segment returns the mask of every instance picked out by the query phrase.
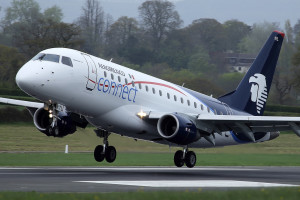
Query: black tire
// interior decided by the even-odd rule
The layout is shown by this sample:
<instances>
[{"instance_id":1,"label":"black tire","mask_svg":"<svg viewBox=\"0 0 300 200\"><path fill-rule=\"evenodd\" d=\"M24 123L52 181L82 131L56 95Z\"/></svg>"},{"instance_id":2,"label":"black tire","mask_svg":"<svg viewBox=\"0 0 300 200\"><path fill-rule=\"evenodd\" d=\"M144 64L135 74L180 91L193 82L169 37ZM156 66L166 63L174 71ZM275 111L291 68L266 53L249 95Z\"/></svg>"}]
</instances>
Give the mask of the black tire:
<instances>
[{"instance_id":1,"label":"black tire","mask_svg":"<svg viewBox=\"0 0 300 200\"><path fill-rule=\"evenodd\" d=\"M53 133L54 131L54 136L57 137L61 136L60 135L60 131L58 126L56 126L55 128L54 126Z\"/></svg>"},{"instance_id":2,"label":"black tire","mask_svg":"<svg viewBox=\"0 0 300 200\"><path fill-rule=\"evenodd\" d=\"M179 150L175 153L174 158L174 162L175 166L180 167L182 167L184 164L183 155L183 151Z\"/></svg>"},{"instance_id":3,"label":"black tire","mask_svg":"<svg viewBox=\"0 0 300 200\"><path fill-rule=\"evenodd\" d=\"M105 158L107 162L111 163L115 161L117 153L115 147L111 146L108 146L105 152Z\"/></svg>"},{"instance_id":4,"label":"black tire","mask_svg":"<svg viewBox=\"0 0 300 200\"><path fill-rule=\"evenodd\" d=\"M193 168L196 164L196 154L192 151L188 151L185 157L185 163L188 168Z\"/></svg>"},{"instance_id":5,"label":"black tire","mask_svg":"<svg viewBox=\"0 0 300 200\"><path fill-rule=\"evenodd\" d=\"M102 145L98 145L98 147L97 145L94 151L94 157L97 162L102 162L104 160L105 156L105 154L103 152L103 147Z\"/></svg>"},{"instance_id":6,"label":"black tire","mask_svg":"<svg viewBox=\"0 0 300 200\"><path fill-rule=\"evenodd\" d=\"M50 126L49 125L48 131L46 132L48 132L47 136L53 136L54 134L54 129Z\"/></svg>"}]
</instances>

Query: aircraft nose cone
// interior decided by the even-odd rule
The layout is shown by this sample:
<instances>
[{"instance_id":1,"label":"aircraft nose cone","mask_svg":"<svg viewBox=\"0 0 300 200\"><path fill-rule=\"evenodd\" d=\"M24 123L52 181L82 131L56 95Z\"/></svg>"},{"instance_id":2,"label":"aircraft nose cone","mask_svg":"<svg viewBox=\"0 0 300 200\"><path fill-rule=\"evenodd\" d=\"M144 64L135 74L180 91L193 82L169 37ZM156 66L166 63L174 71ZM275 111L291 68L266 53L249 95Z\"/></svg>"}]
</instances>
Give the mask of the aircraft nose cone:
<instances>
[{"instance_id":1,"label":"aircraft nose cone","mask_svg":"<svg viewBox=\"0 0 300 200\"><path fill-rule=\"evenodd\" d=\"M32 83L33 79L32 73L28 70L26 70L23 66L18 72L16 76L16 82L19 88L23 90L23 91L27 93L32 89L33 85Z\"/></svg>"}]
</instances>

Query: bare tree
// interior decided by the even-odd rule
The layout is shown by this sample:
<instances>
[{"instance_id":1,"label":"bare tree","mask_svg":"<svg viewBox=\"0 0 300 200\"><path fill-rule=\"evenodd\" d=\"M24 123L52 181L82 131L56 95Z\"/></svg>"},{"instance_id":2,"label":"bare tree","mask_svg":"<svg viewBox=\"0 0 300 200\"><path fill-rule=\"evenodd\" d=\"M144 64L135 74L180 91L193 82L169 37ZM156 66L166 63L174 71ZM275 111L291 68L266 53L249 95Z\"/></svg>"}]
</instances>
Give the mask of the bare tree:
<instances>
[{"instance_id":1,"label":"bare tree","mask_svg":"<svg viewBox=\"0 0 300 200\"><path fill-rule=\"evenodd\" d=\"M177 28L179 28L182 22L179 15L177 11L175 11L175 7L173 3L165 0L148 0L150 1L145 1L139 8L139 13L142 20L143 28L149 33L153 40L153 45L155 50L158 50L160 46L162 40L166 35L169 32Z\"/></svg>"},{"instance_id":2,"label":"bare tree","mask_svg":"<svg viewBox=\"0 0 300 200\"><path fill-rule=\"evenodd\" d=\"M90 53L94 54L99 53L101 44L104 40L105 25L104 12L98 0L86 0L85 5L82 9L83 12L79 19L79 27L80 25L82 31L82 35L85 41L84 50Z\"/></svg>"}]
</instances>

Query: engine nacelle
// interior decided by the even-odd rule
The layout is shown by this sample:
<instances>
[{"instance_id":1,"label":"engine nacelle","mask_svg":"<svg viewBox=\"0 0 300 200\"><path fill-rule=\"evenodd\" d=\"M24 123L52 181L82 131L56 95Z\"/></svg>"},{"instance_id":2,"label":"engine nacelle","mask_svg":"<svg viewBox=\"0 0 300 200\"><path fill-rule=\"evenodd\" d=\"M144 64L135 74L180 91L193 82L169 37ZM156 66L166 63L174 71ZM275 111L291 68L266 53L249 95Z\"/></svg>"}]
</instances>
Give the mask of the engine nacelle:
<instances>
[{"instance_id":1,"label":"engine nacelle","mask_svg":"<svg viewBox=\"0 0 300 200\"><path fill-rule=\"evenodd\" d=\"M159 134L168 141L175 143L179 145L187 145L196 141L200 138L200 133L198 132L196 127L193 121L188 118L187 116L174 113L175 114L168 114L161 117L158 122L157 127Z\"/></svg>"},{"instance_id":2,"label":"engine nacelle","mask_svg":"<svg viewBox=\"0 0 300 200\"><path fill-rule=\"evenodd\" d=\"M34 124L38 130L46 134L47 136L62 137L66 136L66 135L74 133L76 130L76 126L72 119L68 114L69 113L62 112L58 112L58 118L57 123L55 127L51 127L52 120L54 120L49 117L49 112L45 110L41 108L35 111L33 118L34 122Z\"/></svg>"}]
</instances>

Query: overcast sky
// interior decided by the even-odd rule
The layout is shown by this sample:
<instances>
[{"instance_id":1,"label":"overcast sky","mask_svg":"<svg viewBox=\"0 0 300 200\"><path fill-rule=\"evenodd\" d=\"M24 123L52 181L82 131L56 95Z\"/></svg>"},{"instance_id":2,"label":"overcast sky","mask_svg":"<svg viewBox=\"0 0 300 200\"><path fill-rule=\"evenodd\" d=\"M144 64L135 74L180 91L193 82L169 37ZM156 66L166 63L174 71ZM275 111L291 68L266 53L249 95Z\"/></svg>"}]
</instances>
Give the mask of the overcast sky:
<instances>
[{"instance_id":1,"label":"overcast sky","mask_svg":"<svg viewBox=\"0 0 300 200\"><path fill-rule=\"evenodd\" d=\"M184 22L184 26L191 24L193 20L201 18L214 18L222 23L227 20L233 19L237 19L251 25L257 23L266 21L271 22L279 22L283 28L285 20L290 19L292 25L294 25L300 17L300 0L252 0L248 1L240 0L170 0L175 3L176 9ZM111 14L116 21L121 16L138 17L138 8L145 0L100 0L101 4L105 12ZM81 13L81 9L85 1L86 0L37 0L39 3L42 9L57 5L64 11L64 22L73 22ZM2 16L5 8L9 6L12 0L0 0L0 6L2 7L1 14Z\"/></svg>"}]
</instances>

